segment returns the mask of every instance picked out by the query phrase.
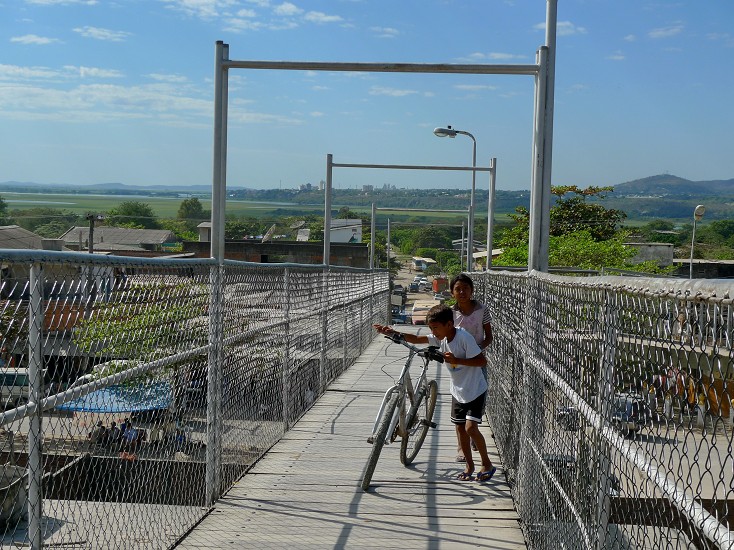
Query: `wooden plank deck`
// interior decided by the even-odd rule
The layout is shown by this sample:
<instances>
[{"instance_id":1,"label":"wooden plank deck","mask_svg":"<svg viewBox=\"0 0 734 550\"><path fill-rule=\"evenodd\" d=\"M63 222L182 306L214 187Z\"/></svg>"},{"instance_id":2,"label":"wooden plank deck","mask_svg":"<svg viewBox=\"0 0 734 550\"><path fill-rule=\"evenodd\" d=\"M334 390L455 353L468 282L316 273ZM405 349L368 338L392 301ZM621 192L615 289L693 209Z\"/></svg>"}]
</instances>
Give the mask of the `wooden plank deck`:
<instances>
[{"instance_id":1,"label":"wooden plank deck","mask_svg":"<svg viewBox=\"0 0 734 550\"><path fill-rule=\"evenodd\" d=\"M509 490L488 427L484 431L491 457L499 471L489 483L461 482L453 479L464 467L456 462L456 435L449 419L451 399L447 372L433 363L431 374L439 382L439 395L434 420L440 424L436 430L430 430L423 447L412 465L407 468L400 464L398 443L385 447L378 462L369 492L363 492L358 485L371 447L367 442L383 393L392 382L382 369L396 377L405 361L405 348L378 337L353 366L336 381L305 416L236 484L214 509L177 547L184 550L206 548L311 549L339 548L462 549L488 548L506 550L526 548Z\"/></svg>"}]
</instances>

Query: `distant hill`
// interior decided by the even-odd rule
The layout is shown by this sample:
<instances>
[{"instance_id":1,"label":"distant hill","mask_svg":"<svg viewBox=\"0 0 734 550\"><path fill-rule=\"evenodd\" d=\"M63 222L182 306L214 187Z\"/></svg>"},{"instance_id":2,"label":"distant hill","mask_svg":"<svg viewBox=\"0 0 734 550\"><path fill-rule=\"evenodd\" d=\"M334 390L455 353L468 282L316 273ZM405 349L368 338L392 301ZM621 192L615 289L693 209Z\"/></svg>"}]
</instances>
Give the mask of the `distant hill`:
<instances>
[{"instance_id":1,"label":"distant hill","mask_svg":"<svg viewBox=\"0 0 734 550\"><path fill-rule=\"evenodd\" d=\"M734 197L734 179L725 180L693 181L668 174L662 174L622 183L614 186L614 196L628 196L632 195L657 197L693 198L720 197Z\"/></svg>"}]
</instances>

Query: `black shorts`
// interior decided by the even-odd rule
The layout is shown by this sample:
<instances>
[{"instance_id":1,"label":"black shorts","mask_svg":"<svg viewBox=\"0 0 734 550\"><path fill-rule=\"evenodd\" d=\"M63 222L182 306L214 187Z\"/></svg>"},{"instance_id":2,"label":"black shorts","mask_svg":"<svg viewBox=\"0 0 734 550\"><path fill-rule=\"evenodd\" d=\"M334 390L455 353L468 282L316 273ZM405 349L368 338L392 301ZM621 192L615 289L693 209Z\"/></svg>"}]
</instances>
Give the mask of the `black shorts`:
<instances>
[{"instance_id":1,"label":"black shorts","mask_svg":"<svg viewBox=\"0 0 734 550\"><path fill-rule=\"evenodd\" d=\"M481 424L485 406L485 402L486 392L470 402L466 403L461 403L456 400L456 398L452 397L452 409L451 422L455 424L465 424L467 419L472 421L477 424Z\"/></svg>"}]
</instances>

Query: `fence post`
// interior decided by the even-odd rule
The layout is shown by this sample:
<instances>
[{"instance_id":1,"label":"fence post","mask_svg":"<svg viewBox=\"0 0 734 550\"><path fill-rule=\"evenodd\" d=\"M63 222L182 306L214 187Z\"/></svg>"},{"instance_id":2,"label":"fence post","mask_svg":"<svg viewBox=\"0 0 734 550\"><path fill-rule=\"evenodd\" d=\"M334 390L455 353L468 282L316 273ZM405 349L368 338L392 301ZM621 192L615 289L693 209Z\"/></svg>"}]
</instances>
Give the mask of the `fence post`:
<instances>
[{"instance_id":1,"label":"fence post","mask_svg":"<svg viewBox=\"0 0 734 550\"><path fill-rule=\"evenodd\" d=\"M322 292L320 301L322 305L321 312L321 357L319 375L319 395L324 393L326 385L326 372L327 350L328 341L327 334L327 329L329 306L329 269L327 265L322 272Z\"/></svg>"},{"instance_id":2,"label":"fence post","mask_svg":"<svg viewBox=\"0 0 734 550\"><path fill-rule=\"evenodd\" d=\"M43 343L42 332L44 315L43 306L43 269L40 263L32 263L30 270L30 295L28 317L29 330L28 341L29 371L29 382L30 386L29 401L37 405L30 417L30 423L28 435L28 535L30 546L35 550L41 548L42 540L41 520L42 516L42 450L41 419L42 411L40 407L42 396L43 370Z\"/></svg>"},{"instance_id":3,"label":"fence post","mask_svg":"<svg viewBox=\"0 0 734 550\"><path fill-rule=\"evenodd\" d=\"M211 288L209 324L209 344L207 378L207 436L206 459L206 506L211 507L219 497L221 488L220 476L221 444L220 432L221 424L221 375L224 356L223 350L222 311L222 291L224 266L218 263L211 266L210 271L210 282Z\"/></svg>"},{"instance_id":4,"label":"fence post","mask_svg":"<svg viewBox=\"0 0 734 550\"><path fill-rule=\"evenodd\" d=\"M283 431L286 432L289 428L289 413L290 409L289 405L290 389L290 360L291 338L290 309L290 271L288 267L285 267L283 275L283 296L285 300L285 310L284 314L285 318L284 355L282 378L282 396L283 418Z\"/></svg>"},{"instance_id":5,"label":"fence post","mask_svg":"<svg viewBox=\"0 0 734 550\"><path fill-rule=\"evenodd\" d=\"M595 432L599 462L597 489L597 503L596 518L598 527L596 544L598 549L605 549L611 505L609 495L611 468L609 453L609 444L601 435L601 431L604 427L603 422L611 417L611 407L614 397L614 382L613 377L618 345L619 329L618 306L616 302L617 295L613 291L603 291L601 310L600 327L605 327L599 364L599 369L597 393L597 408L603 424Z\"/></svg>"}]
</instances>

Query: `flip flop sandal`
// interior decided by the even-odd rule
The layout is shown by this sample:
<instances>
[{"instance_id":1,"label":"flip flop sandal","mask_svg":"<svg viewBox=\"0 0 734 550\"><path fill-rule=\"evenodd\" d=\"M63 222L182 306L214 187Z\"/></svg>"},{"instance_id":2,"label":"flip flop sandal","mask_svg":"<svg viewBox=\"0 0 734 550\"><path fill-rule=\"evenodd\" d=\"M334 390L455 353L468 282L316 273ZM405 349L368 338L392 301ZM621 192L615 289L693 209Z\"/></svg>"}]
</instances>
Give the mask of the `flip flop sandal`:
<instances>
[{"instance_id":1,"label":"flip flop sandal","mask_svg":"<svg viewBox=\"0 0 734 550\"><path fill-rule=\"evenodd\" d=\"M465 472L466 471L459 473L455 478L459 481L469 481L473 480L473 472Z\"/></svg>"},{"instance_id":2,"label":"flip flop sandal","mask_svg":"<svg viewBox=\"0 0 734 550\"><path fill-rule=\"evenodd\" d=\"M481 482L488 481L492 478L495 473L497 469L496 467L492 467L490 470L486 471L481 471L477 474L476 479L476 480Z\"/></svg>"}]
</instances>

